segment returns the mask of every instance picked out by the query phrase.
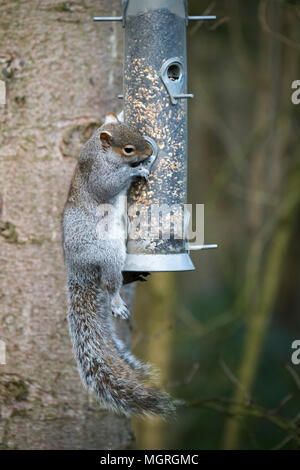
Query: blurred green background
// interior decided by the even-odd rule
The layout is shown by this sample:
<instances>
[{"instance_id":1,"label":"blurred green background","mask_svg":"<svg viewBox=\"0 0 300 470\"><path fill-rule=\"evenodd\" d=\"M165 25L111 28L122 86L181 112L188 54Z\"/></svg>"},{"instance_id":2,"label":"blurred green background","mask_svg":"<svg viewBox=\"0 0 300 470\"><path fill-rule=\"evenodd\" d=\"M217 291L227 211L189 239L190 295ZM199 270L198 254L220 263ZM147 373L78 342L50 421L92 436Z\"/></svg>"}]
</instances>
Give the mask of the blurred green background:
<instances>
[{"instance_id":1,"label":"blurred green background","mask_svg":"<svg viewBox=\"0 0 300 470\"><path fill-rule=\"evenodd\" d=\"M292 342L300 337L299 255L300 157L299 127L300 123L300 107L291 103L292 82L300 78L299 56L300 48L300 2L295 0L236 0L200 1L190 0L190 14L217 14L217 21L190 24L188 28L188 52L189 92L195 93L195 99L189 101L189 166L188 203L205 203L205 243L219 243L218 251L195 252L192 256L196 268L195 272L181 273L153 274L147 285L139 286L136 305L133 343L135 352L161 369L161 381L175 397L186 400L186 406L179 406L177 420L169 423L158 420L135 420L138 448L201 449L250 449L299 448L300 402L300 367L291 363Z\"/></svg>"}]
</instances>

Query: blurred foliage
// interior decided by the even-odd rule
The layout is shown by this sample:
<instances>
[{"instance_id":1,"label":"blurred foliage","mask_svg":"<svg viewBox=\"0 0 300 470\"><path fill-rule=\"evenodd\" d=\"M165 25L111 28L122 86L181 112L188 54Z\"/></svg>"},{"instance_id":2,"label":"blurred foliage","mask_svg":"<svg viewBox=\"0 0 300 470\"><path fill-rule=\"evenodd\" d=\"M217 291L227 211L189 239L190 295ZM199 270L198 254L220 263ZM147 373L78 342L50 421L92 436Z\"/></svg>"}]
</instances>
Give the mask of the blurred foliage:
<instances>
[{"instance_id":1,"label":"blurred foliage","mask_svg":"<svg viewBox=\"0 0 300 470\"><path fill-rule=\"evenodd\" d=\"M150 298L155 286L152 281L139 288L136 312L136 351L151 361L151 351L155 349L153 357L156 367L163 366L163 380L174 395L194 406L179 407L177 421L170 423L161 423L148 434L145 430L151 426L144 421L137 424L139 446L143 448L203 449L240 448L244 449L299 448L300 407L299 388L300 367L291 363L291 341L300 338L299 296L300 258L299 238L300 176L300 144L299 139L300 107L291 103L291 83L300 77L299 57L300 47L300 2L275 0L236 0L198 1L190 0L190 14L217 14L217 21L188 25L188 42L189 91L196 94L189 107L189 186L188 203L205 203L205 242L219 244L219 250L192 254L196 272L174 274L176 297L172 318L167 317L172 334L168 341L171 351L156 343L154 331L159 331L159 318L155 325L144 320L153 314ZM152 337L151 348L145 348L143 338ZM171 356L172 367L164 366L164 356ZM165 318L162 311L158 317Z\"/></svg>"}]
</instances>

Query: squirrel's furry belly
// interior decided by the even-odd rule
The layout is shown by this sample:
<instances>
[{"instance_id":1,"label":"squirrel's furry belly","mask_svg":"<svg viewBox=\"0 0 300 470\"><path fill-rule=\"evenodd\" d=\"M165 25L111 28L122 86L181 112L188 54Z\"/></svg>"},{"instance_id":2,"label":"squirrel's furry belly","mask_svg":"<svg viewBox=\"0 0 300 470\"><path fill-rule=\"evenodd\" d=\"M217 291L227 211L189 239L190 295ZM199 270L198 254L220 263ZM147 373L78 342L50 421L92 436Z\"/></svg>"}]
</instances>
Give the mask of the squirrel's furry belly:
<instances>
[{"instance_id":1,"label":"squirrel's furry belly","mask_svg":"<svg viewBox=\"0 0 300 470\"><path fill-rule=\"evenodd\" d=\"M109 249L109 253L110 259L114 260L119 265L121 270L124 266L126 255L127 225L127 191L123 190L116 198L113 204L99 205L100 216L95 228L97 237L105 243L106 249Z\"/></svg>"}]
</instances>

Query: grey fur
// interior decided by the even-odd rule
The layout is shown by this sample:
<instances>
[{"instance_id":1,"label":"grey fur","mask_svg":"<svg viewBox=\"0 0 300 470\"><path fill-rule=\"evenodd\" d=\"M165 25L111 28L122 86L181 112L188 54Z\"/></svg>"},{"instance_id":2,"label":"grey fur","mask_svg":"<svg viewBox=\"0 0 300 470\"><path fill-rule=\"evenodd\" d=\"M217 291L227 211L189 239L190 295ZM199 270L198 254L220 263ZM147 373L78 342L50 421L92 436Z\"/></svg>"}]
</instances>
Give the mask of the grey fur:
<instances>
[{"instance_id":1,"label":"grey fur","mask_svg":"<svg viewBox=\"0 0 300 470\"><path fill-rule=\"evenodd\" d=\"M122 274L126 253L126 231L124 225L124 211L120 196L125 197L133 177L140 176L147 177L148 171L140 165L134 168L130 164L142 161L152 153L149 145L139 134L118 121L113 123L111 117L109 122L96 131L85 145L80 155L73 177L63 216L63 245L67 276L69 304L68 322L80 374L85 385L96 393L101 403L107 408L128 416L132 413L157 414L166 415L173 411L173 406L167 394L145 384L145 376L150 374L148 365L144 365L134 357L116 335L112 319L112 313L125 319L129 313L119 294L122 283ZM136 150L134 155L129 157L122 154L122 145L134 144ZM114 238L105 238L106 227L109 220L116 229ZM108 202L111 209L108 216L102 210Z\"/></svg>"}]
</instances>

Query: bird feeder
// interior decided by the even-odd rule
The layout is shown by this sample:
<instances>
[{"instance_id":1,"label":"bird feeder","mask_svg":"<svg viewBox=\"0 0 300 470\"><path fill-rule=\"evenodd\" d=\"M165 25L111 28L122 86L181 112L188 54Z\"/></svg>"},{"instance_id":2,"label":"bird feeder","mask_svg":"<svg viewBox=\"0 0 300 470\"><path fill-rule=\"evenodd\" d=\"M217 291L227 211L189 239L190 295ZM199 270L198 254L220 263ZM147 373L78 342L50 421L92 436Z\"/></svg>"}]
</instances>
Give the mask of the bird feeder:
<instances>
[{"instance_id":1,"label":"bird feeder","mask_svg":"<svg viewBox=\"0 0 300 470\"><path fill-rule=\"evenodd\" d=\"M187 238L187 226L188 218L185 208L187 200L187 100L194 97L187 91L186 28L189 20L199 20L214 19L214 16L188 17L188 0L122 0L123 17L95 17L95 21L122 21L125 32L125 48L123 94L122 94L125 123L137 129L152 142L154 151L157 155L147 181L140 179L133 184L128 195L129 234L127 248L127 258L124 271L185 271L194 269L189 253ZM202 244L201 249L207 247Z\"/></svg>"}]
</instances>

